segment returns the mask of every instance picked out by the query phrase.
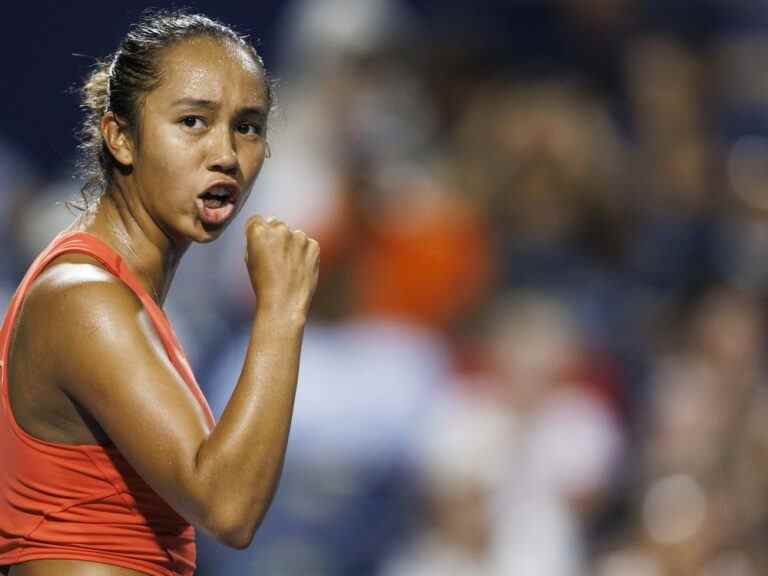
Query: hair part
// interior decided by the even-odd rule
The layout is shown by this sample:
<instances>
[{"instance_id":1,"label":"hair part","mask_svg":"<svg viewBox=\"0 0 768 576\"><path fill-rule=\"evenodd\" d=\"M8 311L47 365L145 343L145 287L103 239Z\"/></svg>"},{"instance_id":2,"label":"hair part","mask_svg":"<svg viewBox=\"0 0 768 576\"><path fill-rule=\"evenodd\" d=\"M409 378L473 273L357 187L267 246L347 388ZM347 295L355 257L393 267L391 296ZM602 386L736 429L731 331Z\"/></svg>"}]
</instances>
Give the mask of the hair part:
<instances>
[{"instance_id":1,"label":"hair part","mask_svg":"<svg viewBox=\"0 0 768 576\"><path fill-rule=\"evenodd\" d=\"M84 116L79 135L80 158L77 167L78 176L83 182L81 189L82 203L77 208L86 209L108 189L115 170L127 170L112 155L103 139L100 125L104 115L110 111L138 140L140 111L146 96L162 82L160 59L164 51L182 41L200 37L207 37L224 42L231 42L248 53L261 71L265 81L269 109L274 106L274 88L260 55L246 37L229 26L203 15L179 10L152 10L145 12L141 19L132 26L116 51L106 59L98 61L80 88L81 106Z\"/></svg>"}]
</instances>

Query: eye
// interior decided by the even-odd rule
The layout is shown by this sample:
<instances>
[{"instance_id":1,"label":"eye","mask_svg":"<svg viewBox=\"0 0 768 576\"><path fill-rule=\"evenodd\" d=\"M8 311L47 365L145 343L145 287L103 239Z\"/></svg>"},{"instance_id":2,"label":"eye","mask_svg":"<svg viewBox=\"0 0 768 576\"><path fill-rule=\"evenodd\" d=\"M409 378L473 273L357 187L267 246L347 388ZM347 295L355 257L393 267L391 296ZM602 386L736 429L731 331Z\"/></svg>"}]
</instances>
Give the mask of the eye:
<instances>
[{"instance_id":1,"label":"eye","mask_svg":"<svg viewBox=\"0 0 768 576\"><path fill-rule=\"evenodd\" d=\"M194 129L199 129L205 127L205 120L202 116L189 115L181 118L178 122L187 128Z\"/></svg>"},{"instance_id":2,"label":"eye","mask_svg":"<svg viewBox=\"0 0 768 576\"><path fill-rule=\"evenodd\" d=\"M256 122L252 122L242 122L236 125L236 129L239 133L244 135L251 136L259 136L263 135L263 124Z\"/></svg>"}]
</instances>

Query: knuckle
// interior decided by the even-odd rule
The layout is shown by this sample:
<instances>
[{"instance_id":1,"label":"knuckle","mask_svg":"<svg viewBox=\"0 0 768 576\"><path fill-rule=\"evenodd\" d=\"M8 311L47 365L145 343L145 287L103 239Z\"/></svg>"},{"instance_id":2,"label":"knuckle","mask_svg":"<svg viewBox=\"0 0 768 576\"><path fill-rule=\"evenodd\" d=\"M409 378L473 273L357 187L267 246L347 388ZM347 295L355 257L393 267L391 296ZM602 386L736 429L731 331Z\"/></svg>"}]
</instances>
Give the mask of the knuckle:
<instances>
[{"instance_id":1,"label":"knuckle","mask_svg":"<svg viewBox=\"0 0 768 576\"><path fill-rule=\"evenodd\" d=\"M264 222L260 215L252 215L252 216L248 218L246 226L250 228L251 227L256 226L262 224Z\"/></svg>"},{"instance_id":2,"label":"knuckle","mask_svg":"<svg viewBox=\"0 0 768 576\"><path fill-rule=\"evenodd\" d=\"M260 233L263 229L263 223L259 221L252 221L248 223L246 229L246 233L250 235L256 234Z\"/></svg>"}]
</instances>

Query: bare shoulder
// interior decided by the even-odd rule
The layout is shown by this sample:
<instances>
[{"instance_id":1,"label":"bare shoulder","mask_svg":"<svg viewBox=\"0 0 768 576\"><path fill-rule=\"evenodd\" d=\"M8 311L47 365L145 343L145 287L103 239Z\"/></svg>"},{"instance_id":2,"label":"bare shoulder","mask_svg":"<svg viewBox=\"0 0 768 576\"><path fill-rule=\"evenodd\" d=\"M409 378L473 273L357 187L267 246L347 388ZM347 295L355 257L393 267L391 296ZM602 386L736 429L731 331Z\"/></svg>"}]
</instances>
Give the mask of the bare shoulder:
<instances>
[{"instance_id":1,"label":"bare shoulder","mask_svg":"<svg viewBox=\"0 0 768 576\"><path fill-rule=\"evenodd\" d=\"M45 341L46 353L26 357L43 359L47 372L36 376L35 380L51 382L95 421L136 472L172 507L191 522L205 518L198 487L192 481L197 451L210 432L204 409L171 361L142 303L122 281L92 262L68 259L56 263L39 276L28 296L28 326L43 332L29 334L28 340ZM180 479L189 479L189 485L180 487Z\"/></svg>"},{"instance_id":2,"label":"bare shoulder","mask_svg":"<svg viewBox=\"0 0 768 576\"><path fill-rule=\"evenodd\" d=\"M45 363L56 367L57 375L66 377L68 368L80 372L99 361L98 350L100 346L119 346L128 338L140 336L143 307L140 301L124 283L87 256L69 255L58 259L44 270L33 283L27 295L18 321L15 339L21 348L30 352L32 357L44 359ZM38 338L38 334L47 334L47 338Z\"/></svg>"},{"instance_id":3,"label":"bare shoulder","mask_svg":"<svg viewBox=\"0 0 768 576\"><path fill-rule=\"evenodd\" d=\"M105 378L95 381L88 376L120 362L119 350L123 349L127 338L141 339L142 306L137 297L118 279L86 255L64 255L50 264L32 283L15 323L9 358L9 391L16 419L27 432L41 439L60 442L91 443L105 441L103 433L78 406L73 394L76 389L99 400L109 393L110 383Z\"/></svg>"},{"instance_id":4,"label":"bare shoulder","mask_svg":"<svg viewBox=\"0 0 768 576\"><path fill-rule=\"evenodd\" d=\"M33 283L25 300L24 311L27 320L42 320L51 328L62 334L72 330L82 331L97 328L108 328L113 320L123 320L127 317L132 317L143 308L141 303L129 288L118 278L86 256L75 255L59 258L46 268Z\"/></svg>"},{"instance_id":5,"label":"bare shoulder","mask_svg":"<svg viewBox=\"0 0 768 576\"><path fill-rule=\"evenodd\" d=\"M87 313L90 304L97 310L100 306L127 306L133 310L141 307L137 298L124 283L89 257L84 255L67 255L57 259L47 267L34 281L26 298L25 308L41 309L47 313L66 314L74 310Z\"/></svg>"}]
</instances>

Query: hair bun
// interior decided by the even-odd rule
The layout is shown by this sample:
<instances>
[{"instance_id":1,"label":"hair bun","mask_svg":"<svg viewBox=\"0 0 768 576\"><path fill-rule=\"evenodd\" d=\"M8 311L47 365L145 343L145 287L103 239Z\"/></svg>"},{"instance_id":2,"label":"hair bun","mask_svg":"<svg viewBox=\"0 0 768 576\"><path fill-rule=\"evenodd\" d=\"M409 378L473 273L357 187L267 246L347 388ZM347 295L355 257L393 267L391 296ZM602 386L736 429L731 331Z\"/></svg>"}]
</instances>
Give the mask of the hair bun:
<instances>
[{"instance_id":1,"label":"hair bun","mask_svg":"<svg viewBox=\"0 0 768 576\"><path fill-rule=\"evenodd\" d=\"M95 68L87 78L82 88L82 104L84 108L91 112L101 115L105 113L108 107L109 95L109 72L110 60L98 62Z\"/></svg>"}]
</instances>

